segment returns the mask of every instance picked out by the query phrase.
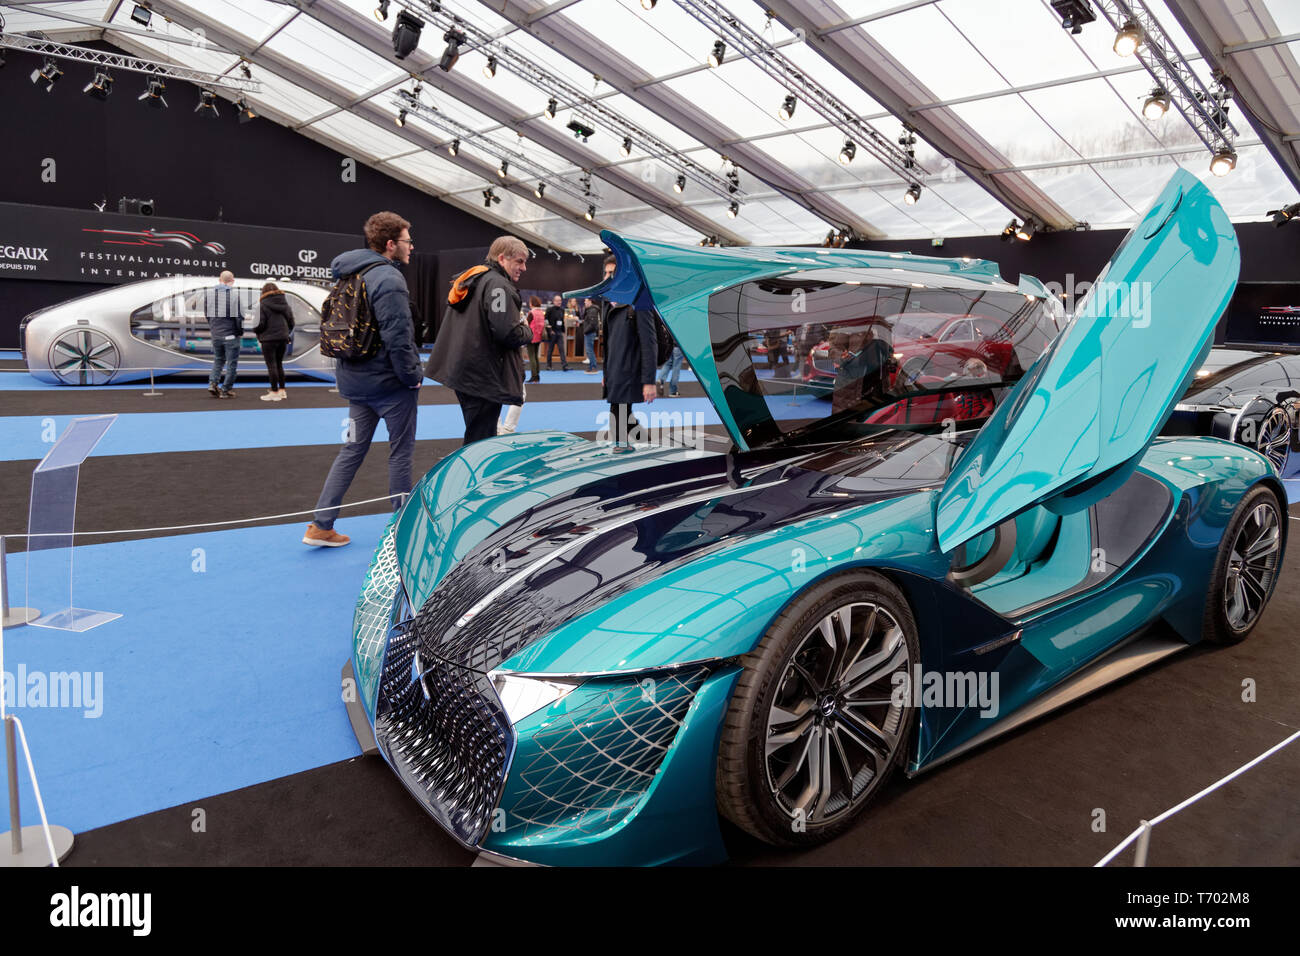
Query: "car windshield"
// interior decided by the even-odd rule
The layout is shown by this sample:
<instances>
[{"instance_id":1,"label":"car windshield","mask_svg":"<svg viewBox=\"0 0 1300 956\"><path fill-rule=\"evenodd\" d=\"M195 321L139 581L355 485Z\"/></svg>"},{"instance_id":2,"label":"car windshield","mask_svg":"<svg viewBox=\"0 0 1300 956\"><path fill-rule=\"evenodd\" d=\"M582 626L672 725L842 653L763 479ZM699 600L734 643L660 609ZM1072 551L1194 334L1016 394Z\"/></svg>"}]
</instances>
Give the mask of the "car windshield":
<instances>
[{"instance_id":1,"label":"car windshield","mask_svg":"<svg viewBox=\"0 0 1300 956\"><path fill-rule=\"evenodd\" d=\"M1024 295L1006 285L976 278L905 274L898 283L880 281L880 273L836 271L824 278L815 271L744 283L710 297L709 318L714 354L729 408L750 445L848 438L891 427L933 429L987 419L1010 386L1020 378L1056 336L1062 323L1056 302Z\"/></svg>"}]
</instances>

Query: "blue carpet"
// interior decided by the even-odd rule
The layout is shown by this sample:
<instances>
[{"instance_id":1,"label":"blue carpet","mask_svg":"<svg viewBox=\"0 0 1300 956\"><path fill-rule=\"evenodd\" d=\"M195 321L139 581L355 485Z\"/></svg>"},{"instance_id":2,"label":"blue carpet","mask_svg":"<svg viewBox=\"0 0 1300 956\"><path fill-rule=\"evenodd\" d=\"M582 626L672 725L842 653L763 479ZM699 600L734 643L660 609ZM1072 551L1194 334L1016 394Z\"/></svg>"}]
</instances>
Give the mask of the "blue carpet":
<instances>
[{"instance_id":1,"label":"blue carpet","mask_svg":"<svg viewBox=\"0 0 1300 956\"><path fill-rule=\"evenodd\" d=\"M360 753L340 698L339 672L349 652L353 604L388 515L343 517L338 527L353 537L353 545L339 549L310 549L299 543L305 522L76 548L75 596L80 607L121 612L124 617L82 634L27 627L5 630L5 671L16 676L24 666L30 689L34 673L75 672L102 673L101 716L85 717L86 708L13 706L27 734L50 821L79 832L176 805L203 806L202 798L347 759ZM40 822L21 755L23 824ZM8 563L15 603L20 603L25 558L15 554ZM195 548L203 548L206 571L195 572Z\"/></svg>"},{"instance_id":2,"label":"blue carpet","mask_svg":"<svg viewBox=\"0 0 1300 956\"><path fill-rule=\"evenodd\" d=\"M344 408L285 408L283 403L273 409L232 410L226 405L220 411L127 413L120 415L94 453L99 456L328 444L341 444L348 416ZM581 401L526 403L520 416L519 430L552 429L575 432L596 431L608 414L608 404L598 400ZM75 416L24 416L0 418L0 460L40 459L49 451L49 443L42 440L51 419L58 435ZM464 435L464 422L458 404L420 406L417 427L417 439L445 439ZM636 406L636 412L702 413L704 424L717 424L719 419L706 399L678 399ZM381 421L373 440L387 442L387 432Z\"/></svg>"}]
</instances>

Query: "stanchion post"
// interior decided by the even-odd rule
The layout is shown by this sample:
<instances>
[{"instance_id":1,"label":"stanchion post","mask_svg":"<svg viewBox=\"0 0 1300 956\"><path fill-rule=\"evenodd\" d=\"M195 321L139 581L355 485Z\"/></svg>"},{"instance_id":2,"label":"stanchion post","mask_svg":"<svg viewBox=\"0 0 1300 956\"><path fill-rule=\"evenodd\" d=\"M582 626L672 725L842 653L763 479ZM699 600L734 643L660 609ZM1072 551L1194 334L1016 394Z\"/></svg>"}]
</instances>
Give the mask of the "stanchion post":
<instances>
[{"instance_id":1,"label":"stanchion post","mask_svg":"<svg viewBox=\"0 0 1300 956\"><path fill-rule=\"evenodd\" d=\"M1152 826L1147 820L1140 821L1141 831L1137 841L1134 865L1136 867L1145 867L1146 864Z\"/></svg>"},{"instance_id":2,"label":"stanchion post","mask_svg":"<svg viewBox=\"0 0 1300 956\"><path fill-rule=\"evenodd\" d=\"M11 714L4 717L5 730L10 819L11 853L18 857L22 852L22 842L16 752L16 738L14 720Z\"/></svg>"},{"instance_id":3,"label":"stanchion post","mask_svg":"<svg viewBox=\"0 0 1300 956\"><path fill-rule=\"evenodd\" d=\"M150 390L141 394L146 397L157 397L163 394L155 389L154 378L154 370L151 366L149 370L150 374Z\"/></svg>"},{"instance_id":4,"label":"stanchion post","mask_svg":"<svg viewBox=\"0 0 1300 956\"><path fill-rule=\"evenodd\" d=\"M36 619L40 616L40 612L33 608L23 607L11 608L9 604L6 553L6 537L0 534L0 619L5 627L14 627L27 624Z\"/></svg>"}]
</instances>

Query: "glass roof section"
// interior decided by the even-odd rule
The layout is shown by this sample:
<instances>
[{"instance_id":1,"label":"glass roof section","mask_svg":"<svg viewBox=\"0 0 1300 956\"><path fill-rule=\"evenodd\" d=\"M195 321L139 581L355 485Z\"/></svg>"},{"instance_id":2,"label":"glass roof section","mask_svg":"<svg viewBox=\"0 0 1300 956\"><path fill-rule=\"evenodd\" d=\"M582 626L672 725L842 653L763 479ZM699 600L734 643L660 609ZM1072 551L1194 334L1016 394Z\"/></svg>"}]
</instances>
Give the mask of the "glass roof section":
<instances>
[{"instance_id":1,"label":"glass roof section","mask_svg":"<svg viewBox=\"0 0 1300 956\"><path fill-rule=\"evenodd\" d=\"M916 159L927 170L919 203L904 204L905 182L860 147L851 164L837 161L844 134L803 101L788 121L777 116L788 87L731 49L718 70L704 64L716 36L673 0L643 11L639 0L515 0L511 8L533 18L526 31L505 18L490 0L443 0L441 8L522 53L716 175L736 161L746 198L736 219L727 216L727 200L693 183L677 194L673 164L638 147L624 157L621 134L595 121L588 110L563 106L550 129L567 140L570 119L585 118L596 132L561 155L509 127L539 132L549 92L501 68L486 78L482 51L466 50L449 77L431 68L421 98L457 122L576 184L585 167L600 198L595 222L636 235L695 243L706 218L718 234L760 244L818 244L833 227L833 210L843 210L886 238L924 238L997 233L1011 214L1005 204L918 135ZM943 127L958 119L976 131L972 151L997 178L1020 174L1030 195L1095 228L1130 227L1173 169L1184 166L1209 184L1233 218L1259 220L1300 193L1263 146L1238 105L1229 114L1239 132L1237 168L1224 179L1208 175L1209 154L1177 109L1151 122L1140 111L1155 82L1139 63L1113 53L1113 32L1101 17L1075 36L1063 30L1049 0L800 0L798 10L828 38L805 43L752 0L716 1L893 143L903 126L876 98L893 99L840 71L817 47L859 59L856 75L884 77L926 121ZM211 20L233 35L263 87L247 99L268 121L285 122L460 202L505 228L513 223L566 249L597 251L601 244L580 200L557 189L546 196L561 212L498 189L502 202L482 210L481 190L502 183L462 168L442 151L422 150L389 125L359 115L369 109L395 119L394 91L408 85L409 65L373 51L322 21L339 15L370 32L389 31L404 0L393 3L386 23L376 19L376 0L319 0L303 9L273 0L174 0L172 23L156 12L147 35L129 18L135 4L94 0L42 3L38 12L3 8L7 30L84 40L88 26L59 15L99 20L114 13L107 39L134 54L216 73L234 71L241 59L188 29ZM1268 37L1300 33L1300 4L1290 0L1251 0ZM1169 11L1168 0L1145 2L1200 77L1208 81L1210 70ZM696 139L655 91L679 95L725 142L713 149ZM598 75L602 58L627 57L627 74L653 76L642 89L616 88ZM577 29L598 41L569 59L550 42ZM881 45L902 69L867 61L858 39ZM611 176L635 179L660 209L609 183ZM436 58L444 45L440 29L425 26L420 49ZM487 115L456 96L457 88L495 104ZM413 117L415 127L439 144L452 136ZM1300 54L1300 41L1274 47L1283 64ZM495 167L498 161L467 140L468 155ZM334 103L311 92L313 82L337 89ZM772 182L797 184L797 203L773 187ZM269 52L288 62L276 73L260 58ZM1277 82L1288 89L1298 78L1283 75Z\"/></svg>"}]
</instances>

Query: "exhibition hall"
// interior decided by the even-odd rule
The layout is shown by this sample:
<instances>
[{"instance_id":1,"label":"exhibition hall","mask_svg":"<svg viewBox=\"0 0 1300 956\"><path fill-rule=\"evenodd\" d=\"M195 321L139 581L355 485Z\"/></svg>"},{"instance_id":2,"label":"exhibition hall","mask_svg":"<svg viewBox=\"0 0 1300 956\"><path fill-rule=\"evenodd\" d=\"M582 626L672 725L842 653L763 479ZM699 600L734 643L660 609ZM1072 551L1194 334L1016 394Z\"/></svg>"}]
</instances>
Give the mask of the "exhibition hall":
<instances>
[{"instance_id":1,"label":"exhibition hall","mask_svg":"<svg viewBox=\"0 0 1300 956\"><path fill-rule=\"evenodd\" d=\"M10 817L0 851L7 867L139 868L218 867L969 867L1030 868L1187 868L1205 899L1128 894L1103 915L1246 928L1255 912L1233 873L1300 864L1300 575L1286 549L1300 494L1300 2L1270 0L30 0L0 4L0 102L9 121L0 162L0 649ZM55 926L108 926L108 908L64 882L38 915Z\"/></svg>"}]
</instances>

